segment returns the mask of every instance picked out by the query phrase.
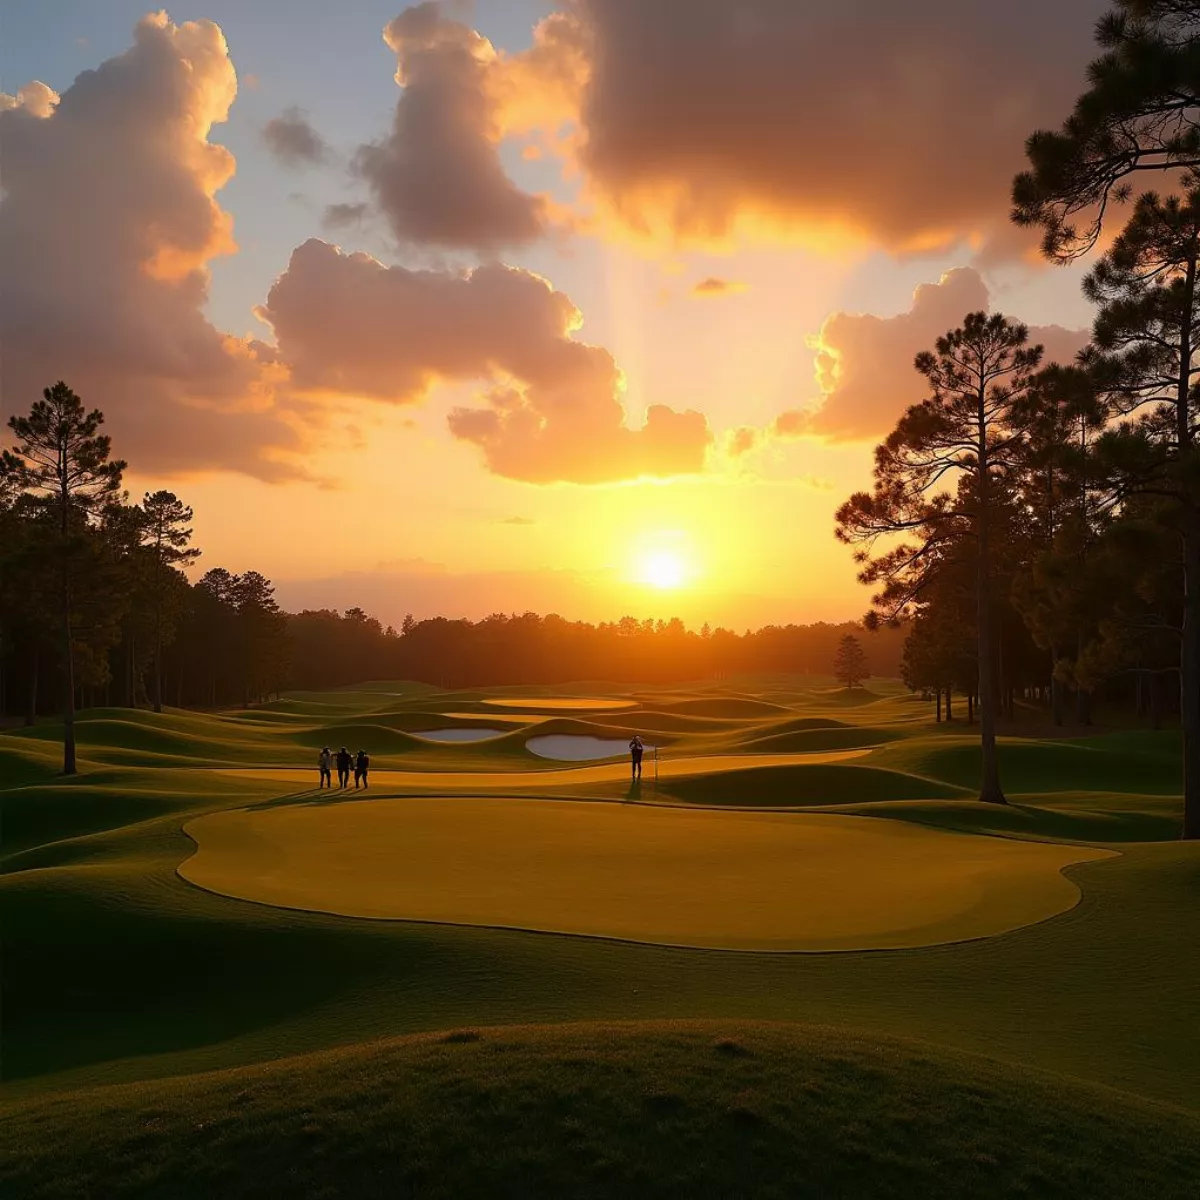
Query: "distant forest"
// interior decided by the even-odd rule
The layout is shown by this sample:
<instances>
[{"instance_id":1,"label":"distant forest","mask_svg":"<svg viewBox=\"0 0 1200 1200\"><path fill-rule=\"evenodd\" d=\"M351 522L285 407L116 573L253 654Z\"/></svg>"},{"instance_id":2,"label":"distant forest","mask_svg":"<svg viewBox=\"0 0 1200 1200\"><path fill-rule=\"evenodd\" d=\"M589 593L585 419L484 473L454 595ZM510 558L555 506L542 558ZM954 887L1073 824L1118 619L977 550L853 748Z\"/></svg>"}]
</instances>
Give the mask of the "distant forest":
<instances>
[{"instance_id":1,"label":"distant forest","mask_svg":"<svg viewBox=\"0 0 1200 1200\"><path fill-rule=\"evenodd\" d=\"M279 608L271 581L257 571L206 570L193 584L184 571L201 553L192 543L192 509L171 492L158 491L133 504L120 488L125 462L113 460L101 413L85 411L80 399L61 383L10 424L18 445L0 461L0 714L18 720L94 706L215 708L258 704L284 690L333 688L373 679L410 679L448 688L593 680L639 683L693 680L764 671L832 673L837 647L846 633L863 632L857 623L774 626L738 634L724 628L689 630L679 621L622 620L594 625L553 615L496 613L482 620L406 618L398 631L357 608L286 613ZM904 632L897 627L865 639L871 672L894 676L900 672Z\"/></svg>"},{"instance_id":2,"label":"distant forest","mask_svg":"<svg viewBox=\"0 0 1200 1200\"><path fill-rule=\"evenodd\" d=\"M586 679L639 684L711 679L765 671L834 675L840 644L848 634L859 637L871 676L901 677L949 715L954 693L964 698L962 716L973 719L978 684L966 590L942 585L916 621L772 626L740 634L725 628L688 630L681 621L624 619L594 625L553 615L495 613L479 621L441 617L386 627L363 610L283 612L265 575L212 568L191 582L185 571L201 553L192 543L192 510L170 491L148 493L136 504L119 488L126 463L112 460L101 413L85 411L79 398L59 383L26 416L9 421L18 445L0 463L0 716L30 722L40 715L98 706L218 708L259 704L285 690L334 688L374 679L409 679L453 689L506 684L551 684ZM1035 624L1020 610L1019 572L995 598L999 703L1011 715L1017 698L1048 701L1056 662ZM1097 670L1079 691L1078 719L1088 721L1093 690L1139 702L1155 719L1171 701L1169 688L1158 686L1159 662L1149 662L1145 673L1116 670L1106 681Z\"/></svg>"}]
</instances>

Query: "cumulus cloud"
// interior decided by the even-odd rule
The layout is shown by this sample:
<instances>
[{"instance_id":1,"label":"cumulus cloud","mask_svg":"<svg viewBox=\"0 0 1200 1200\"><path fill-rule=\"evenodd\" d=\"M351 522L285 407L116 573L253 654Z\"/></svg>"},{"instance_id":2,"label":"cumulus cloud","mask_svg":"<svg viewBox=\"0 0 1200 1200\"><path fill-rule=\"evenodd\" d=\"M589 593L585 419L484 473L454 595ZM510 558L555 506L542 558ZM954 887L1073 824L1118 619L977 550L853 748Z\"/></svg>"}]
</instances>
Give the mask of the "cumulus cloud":
<instances>
[{"instance_id":1,"label":"cumulus cloud","mask_svg":"<svg viewBox=\"0 0 1200 1200\"><path fill-rule=\"evenodd\" d=\"M810 344L816 352L816 381L822 395L818 408L787 411L776 418L771 431L778 437L818 436L833 441L872 440L886 435L906 408L927 395L925 380L912 366L917 352L932 348L938 337L961 324L966 313L990 308L989 290L977 270L964 268L949 272L937 283L918 286L910 310L889 318L840 311L829 316ZM1070 362L1088 340L1087 332L1054 326L1030 327L1030 341L1045 346L1045 361Z\"/></svg>"},{"instance_id":2,"label":"cumulus cloud","mask_svg":"<svg viewBox=\"0 0 1200 1200\"><path fill-rule=\"evenodd\" d=\"M1083 70L1094 49L1088 34L1109 0L1009 0L1002 11L957 0L923 0L917 5L881 0L839 4L770 0L569 0L520 65L530 83L522 121L533 126L535 100L552 126L569 110L579 128L571 150L593 198L628 229L683 239L719 239L756 225L785 226L820 240L836 234L867 238L895 249L921 249L972 236L982 243L1005 228L1009 181L1023 160L1023 141L1035 127L1058 124L1084 82Z\"/></svg>"},{"instance_id":3,"label":"cumulus cloud","mask_svg":"<svg viewBox=\"0 0 1200 1200\"><path fill-rule=\"evenodd\" d=\"M267 122L263 129L263 138L269 150L278 161L289 167L321 164L330 158L330 150L324 140L311 124L303 110L293 106Z\"/></svg>"},{"instance_id":4,"label":"cumulus cloud","mask_svg":"<svg viewBox=\"0 0 1200 1200\"><path fill-rule=\"evenodd\" d=\"M747 290L747 285L740 282L727 280L716 277L708 277L694 284L692 291L693 295L700 297L714 297L740 293Z\"/></svg>"},{"instance_id":5,"label":"cumulus cloud","mask_svg":"<svg viewBox=\"0 0 1200 1200\"><path fill-rule=\"evenodd\" d=\"M651 405L641 430L626 426L620 372L607 350L574 339L582 317L568 297L531 272L491 263L466 274L385 266L364 253L347 254L315 238L297 249L258 314L274 328L281 356L290 366L294 386L311 395L353 395L400 403L417 403L439 381L487 381L483 406L454 408L448 419L453 436L479 446L490 469L500 476L530 482L598 483L650 475L672 475L702 470L711 435L703 414Z\"/></svg>"},{"instance_id":6,"label":"cumulus cloud","mask_svg":"<svg viewBox=\"0 0 1200 1200\"><path fill-rule=\"evenodd\" d=\"M727 453L732 457L737 458L742 457L757 447L761 439L761 431L755 427L743 426L730 431L727 438Z\"/></svg>"},{"instance_id":7,"label":"cumulus cloud","mask_svg":"<svg viewBox=\"0 0 1200 1200\"><path fill-rule=\"evenodd\" d=\"M355 165L399 241L487 251L535 241L547 228L546 201L522 191L506 176L496 148L504 133L494 86L500 57L490 42L467 26L444 17L437 3L424 3L406 10L387 25L383 38L397 55L396 81L404 90L396 106L392 130L381 142L360 147ZM546 66L550 79L559 67Z\"/></svg>"},{"instance_id":8,"label":"cumulus cloud","mask_svg":"<svg viewBox=\"0 0 1200 1200\"><path fill-rule=\"evenodd\" d=\"M234 251L231 220L213 198L235 171L231 154L207 139L213 125L225 119L236 92L236 79L220 29L207 21L175 25L160 13L139 21L130 50L79 76L60 98L43 84L32 84L0 103L0 138L5 159L0 203L0 393L9 412L23 409L56 379L65 379L89 404L105 411L116 451L150 473L228 468L271 479L297 474L288 457L300 440L273 397L283 370L268 347L220 333L204 316L211 258Z\"/></svg>"}]
</instances>

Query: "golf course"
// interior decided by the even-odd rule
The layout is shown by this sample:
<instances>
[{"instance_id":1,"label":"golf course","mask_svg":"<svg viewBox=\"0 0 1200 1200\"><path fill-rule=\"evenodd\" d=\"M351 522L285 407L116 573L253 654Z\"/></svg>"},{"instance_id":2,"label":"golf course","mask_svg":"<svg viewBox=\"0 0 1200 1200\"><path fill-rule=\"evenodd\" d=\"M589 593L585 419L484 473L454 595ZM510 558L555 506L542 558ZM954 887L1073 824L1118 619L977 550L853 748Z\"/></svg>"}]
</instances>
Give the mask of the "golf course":
<instances>
[{"instance_id":1,"label":"golf course","mask_svg":"<svg viewBox=\"0 0 1200 1200\"><path fill-rule=\"evenodd\" d=\"M6 1197L213 1196L298 1196L737 1195L818 1196L1195 1196L1200 1173L1200 850L1180 838L1178 732L1038 727L1000 739L1008 806L978 804L979 741L972 725L934 723L932 705L887 679L847 690L826 677L764 676L641 689L592 681L568 687L448 691L402 682L371 683L219 713L95 709L79 714L80 777L60 779L56 722L0 733L4 982L0 1189ZM316 757L323 745L371 754L368 789L317 788ZM643 778L634 782L623 746L635 732L647 743Z\"/></svg>"}]
</instances>

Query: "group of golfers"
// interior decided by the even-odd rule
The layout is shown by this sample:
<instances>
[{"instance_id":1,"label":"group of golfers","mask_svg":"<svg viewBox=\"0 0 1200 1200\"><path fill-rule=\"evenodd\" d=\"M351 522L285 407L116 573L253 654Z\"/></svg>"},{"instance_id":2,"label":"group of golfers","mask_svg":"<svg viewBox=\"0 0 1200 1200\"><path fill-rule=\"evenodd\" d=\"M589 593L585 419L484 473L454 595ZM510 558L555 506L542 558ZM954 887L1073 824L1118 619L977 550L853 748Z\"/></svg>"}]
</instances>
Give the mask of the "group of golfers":
<instances>
[{"instance_id":1,"label":"group of golfers","mask_svg":"<svg viewBox=\"0 0 1200 1200\"><path fill-rule=\"evenodd\" d=\"M365 750L360 749L354 756L343 745L335 755L326 745L319 753L318 762L320 777L319 788L333 787L332 772L336 765L339 788L348 788L350 775L353 770L355 789L367 788L370 759ZM629 744L632 778L636 781L641 779L642 763L645 747L640 737L635 734Z\"/></svg>"},{"instance_id":2,"label":"group of golfers","mask_svg":"<svg viewBox=\"0 0 1200 1200\"><path fill-rule=\"evenodd\" d=\"M354 785L356 789L367 787L370 759L365 750L360 749L354 756L343 745L335 756L326 745L321 751L318 758L321 788L332 787L332 768L336 765L339 788L348 788L350 774L353 769Z\"/></svg>"}]
</instances>

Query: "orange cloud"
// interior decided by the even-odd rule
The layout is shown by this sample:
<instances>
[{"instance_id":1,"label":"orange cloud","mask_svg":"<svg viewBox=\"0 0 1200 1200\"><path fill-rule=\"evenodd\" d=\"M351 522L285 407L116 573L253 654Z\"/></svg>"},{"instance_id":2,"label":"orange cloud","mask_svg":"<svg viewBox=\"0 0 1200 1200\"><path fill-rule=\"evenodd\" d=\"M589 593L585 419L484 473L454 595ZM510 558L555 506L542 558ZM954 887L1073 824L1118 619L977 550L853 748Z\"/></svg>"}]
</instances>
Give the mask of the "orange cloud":
<instances>
[{"instance_id":1,"label":"orange cloud","mask_svg":"<svg viewBox=\"0 0 1200 1200\"><path fill-rule=\"evenodd\" d=\"M780 438L813 436L835 441L873 440L886 435L906 408L926 397L925 379L912 367L916 353L932 347L939 336L960 325L966 313L990 308L990 295L981 275L972 268L963 268L946 273L938 283L918 286L910 310L889 318L842 312L832 314L809 343L816 351L816 381L822 397L815 407L782 412L771 426L773 435ZM1045 361L1070 362L1088 340L1088 332L1049 326L1030 328L1030 341L1045 346Z\"/></svg>"},{"instance_id":2,"label":"orange cloud","mask_svg":"<svg viewBox=\"0 0 1200 1200\"><path fill-rule=\"evenodd\" d=\"M742 457L757 447L760 442L762 435L759 429L747 426L743 426L730 431L727 441L727 451L730 456L736 458Z\"/></svg>"},{"instance_id":3,"label":"orange cloud","mask_svg":"<svg viewBox=\"0 0 1200 1200\"><path fill-rule=\"evenodd\" d=\"M447 418L452 435L480 447L489 468L498 475L529 482L599 483L653 475L672 475L702 470L711 435L704 415L651 405L643 429L626 426L620 373L609 352L571 337L583 320L570 299L533 273L492 263L465 273L387 267L364 253L347 254L315 238L297 249L258 314L273 326L282 359L290 365L293 386L310 396L349 395L401 403L417 403L440 381L486 380L490 386L482 408L455 408Z\"/></svg>"},{"instance_id":4,"label":"orange cloud","mask_svg":"<svg viewBox=\"0 0 1200 1200\"><path fill-rule=\"evenodd\" d=\"M713 277L708 277L696 283L692 289L692 294L699 297L711 297L742 293L749 287L744 283Z\"/></svg>"},{"instance_id":5,"label":"orange cloud","mask_svg":"<svg viewBox=\"0 0 1200 1200\"><path fill-rule=\"evenodd\" d=\"M670 241L723 241L735 234L796 234L808 241L870 240L901 251L927 250L971 237L984 247L996 235L1008 245L1007 198L1011 177L1023 160L1023 141L1032 129L1057 122L1072 103L1093 48L1084 33L1106 9L1108 0L1009 0L1001 22L990 8L954 0L923 0L919 17L897 0L863 0L849 6L792 0L569 0L540 27L533 49L506 65L511 76L524 82L526 98L508 123L513 129L538 126L571 121L578 129L566 152L585 177L585 194L623 230Z\"/></svg>"},{"instance_id":6,"label":"orange cloud","mask_svg":"<svg viewBox=\"0 0 1200 1200\"><path fill-rule=\"evenodd\" d=\"M384 38L399 60L396 79L404 90L396 106L392 131L383 141L359 148L355 169L367 183L377 205L399 241L484 250L532 242L549 228L545 200L521 191L505 174L496 148L503 131L489 80L499 60L491 42L461 23L444 18L438 5L427 2L405 10L385 27Z\"/></svg>"},{"instance_id":7,"label":"orange cloud","mask_svg":"<svg viewBox=\"0 0 1200 1200\"><path fill-rule=\"evenodd\" d=\"M235 250L230 219L213 197L235 172L232 154L207 139L214 124L224 121L236 93L236 77L220 29L205 21L173 25L162 12L139 21L130 50L79 76L60 98L40 83L0 101L0 140L4 153L4 189L0 202L0 339L4 403L10 411L26 407L48 383L63 377L91 405L105 411L116 451L147 471L165 474L223 467L270 479L304 474L292 457L301 447L294 420L273 398L280 369L265 345L227 337L204 316L211 258Z\"/></svg>"}]
</instances>

